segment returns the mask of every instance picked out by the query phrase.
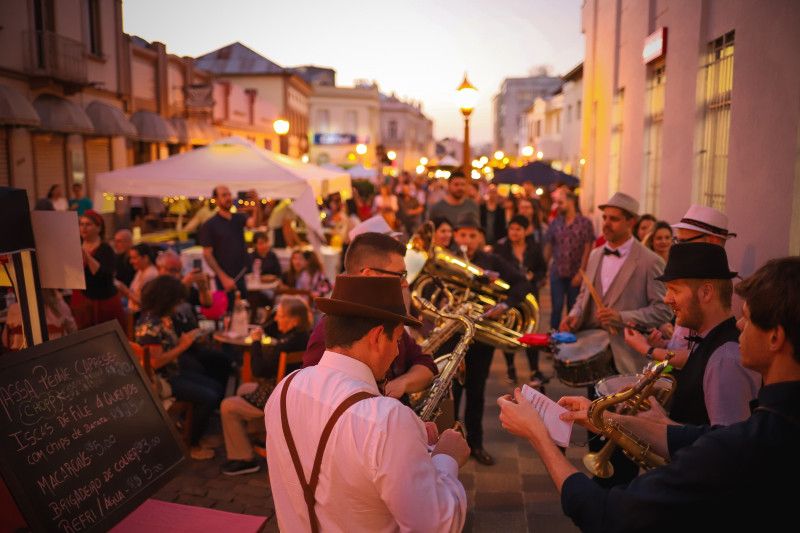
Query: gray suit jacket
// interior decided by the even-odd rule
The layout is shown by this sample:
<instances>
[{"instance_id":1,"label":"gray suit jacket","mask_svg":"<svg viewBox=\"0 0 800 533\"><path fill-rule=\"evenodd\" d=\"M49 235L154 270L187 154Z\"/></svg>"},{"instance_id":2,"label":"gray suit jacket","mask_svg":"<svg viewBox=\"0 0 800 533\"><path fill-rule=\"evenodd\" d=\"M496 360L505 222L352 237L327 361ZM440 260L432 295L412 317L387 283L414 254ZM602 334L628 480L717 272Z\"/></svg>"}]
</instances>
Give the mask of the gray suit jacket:
<instances>
[{"instance_id":1,"label":"gray suit jacket","mask_svg":"<svg viewBox=\"0 0 800 533\"><path fill-rule=\"evenodd\" d=\"M664 284L654 278L663 274L665 264L661 258L634 239L631 250L608 290L602 297L604 305L620 312L623 323L631 321L646 326L657 327L671 319L672 314L670 309L663 301L665 290ZM626 345L622 328L616 328L616 334L611 336L611 346L617 370L621 373L635 373L641 371L646 362L645 358ZM581 287L578 299L568 315L579 317L577 329L585 329L592 317L589 316L590 309L596 309L590 300L591 295L585 283ZM591 251L587 262L586 275L589 280L595 280L604 256L602 246Z\"/></svg>"}]
</instances>

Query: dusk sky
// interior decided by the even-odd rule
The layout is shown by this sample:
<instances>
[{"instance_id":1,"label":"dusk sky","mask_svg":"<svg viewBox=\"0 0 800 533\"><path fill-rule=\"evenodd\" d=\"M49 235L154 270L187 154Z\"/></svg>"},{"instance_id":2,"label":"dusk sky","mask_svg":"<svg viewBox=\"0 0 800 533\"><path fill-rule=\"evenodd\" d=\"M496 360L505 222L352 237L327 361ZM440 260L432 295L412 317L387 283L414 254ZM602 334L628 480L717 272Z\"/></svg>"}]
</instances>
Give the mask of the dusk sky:
<instances>
[{"instance_id":1,"label":"dusk sky","mask_svg":"<svg viewBox=\"0 0 800 533\"><path fill-rule=\"evenodd\" d=\"M124 31L151 41L166 43L168 52L179 55L198 56L238 40L283 67L312 64L334 68L337 72L337 85L350 87L355 79L376 80L382 92L422 101L424 112L434 120L434 134L437 139L449 136L459 138L463 136L463 121L453 95L465 72L481 94L472 121L472 145L492 140L491 100L504 78L526 76L535 66L548 65L554 74L564 74L581 61L584 53L584 39L580 29L580 0L408 0L401 2L346 0L335 2L296 0L285 2L245 0L125 0L124 5Z\"/></svg>"}]
</instances>

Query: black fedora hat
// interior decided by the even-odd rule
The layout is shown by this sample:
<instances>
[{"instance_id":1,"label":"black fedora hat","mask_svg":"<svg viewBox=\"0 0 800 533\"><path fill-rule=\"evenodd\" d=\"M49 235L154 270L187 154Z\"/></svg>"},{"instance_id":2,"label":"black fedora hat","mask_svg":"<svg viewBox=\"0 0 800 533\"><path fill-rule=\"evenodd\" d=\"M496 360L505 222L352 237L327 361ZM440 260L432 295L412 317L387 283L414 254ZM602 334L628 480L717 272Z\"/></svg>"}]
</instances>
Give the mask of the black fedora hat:
<instances>
[{"instance_id":1,"label":"black fedora hat","mask_svg":"<svg viewBox=\"0 0 800 533\"><path fill-rule=\"evenodd\" d=\"M738 274L729 270L727 255L724 248L715 244L690 242L673 245L670 249L667 264L663 275L654 279L664 282L680 279L732 279Z\"/></svg>"},{"instance_id":2,"label":"black fedora hat","mask_svg":"<svg viewBox=\"0 0 800 533\"><path fill-rule=\"evenodd\" d=\"M372 276L344 275L337 276L333 292L330 298L319 298L315 300L319 310L329 315L338 316L346 316L396 321L415 327L420 327L422 323L407 314L400 279L392 276Z\"/></svg>"}]
</instances>

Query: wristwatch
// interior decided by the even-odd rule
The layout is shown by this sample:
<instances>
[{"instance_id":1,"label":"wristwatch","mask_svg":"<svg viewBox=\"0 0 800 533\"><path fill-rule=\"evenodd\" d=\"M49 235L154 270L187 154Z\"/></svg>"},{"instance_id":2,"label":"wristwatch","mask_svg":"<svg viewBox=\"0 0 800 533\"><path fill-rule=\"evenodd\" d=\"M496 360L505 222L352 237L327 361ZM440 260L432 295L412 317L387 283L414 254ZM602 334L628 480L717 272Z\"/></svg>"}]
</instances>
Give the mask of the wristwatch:
<instances>
[{"instance_id":1,"label":"wristwatch","mask_svg":"<svg viewBox=\"0 0 800 533\"><path fill-rule=\"evenodd\" d=\"M648 359L653 361L654 355L655 346L651 346L647 351L645 356Z\"/></svg>"}]
</instances>

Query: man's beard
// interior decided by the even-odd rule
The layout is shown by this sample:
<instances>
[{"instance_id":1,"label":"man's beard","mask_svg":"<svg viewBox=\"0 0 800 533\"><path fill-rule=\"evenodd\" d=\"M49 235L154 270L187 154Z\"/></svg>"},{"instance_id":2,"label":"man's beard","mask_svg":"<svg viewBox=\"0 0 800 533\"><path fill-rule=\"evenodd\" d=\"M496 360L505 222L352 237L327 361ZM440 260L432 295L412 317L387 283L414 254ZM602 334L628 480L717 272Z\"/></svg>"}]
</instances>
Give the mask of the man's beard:
<instances>
[{"instance_id":1,"label":"man's beard","mask_svg":"<svg viewBox=\"0 0 800 533\"><path fill-rule=\"evenodd\" d=\"M687 307L680 322L677 324L679 325L695 331L699 331L703 324L704 317L697 296L693 295L691 300L688 302Z\"/></svg>"}]
</instances>

